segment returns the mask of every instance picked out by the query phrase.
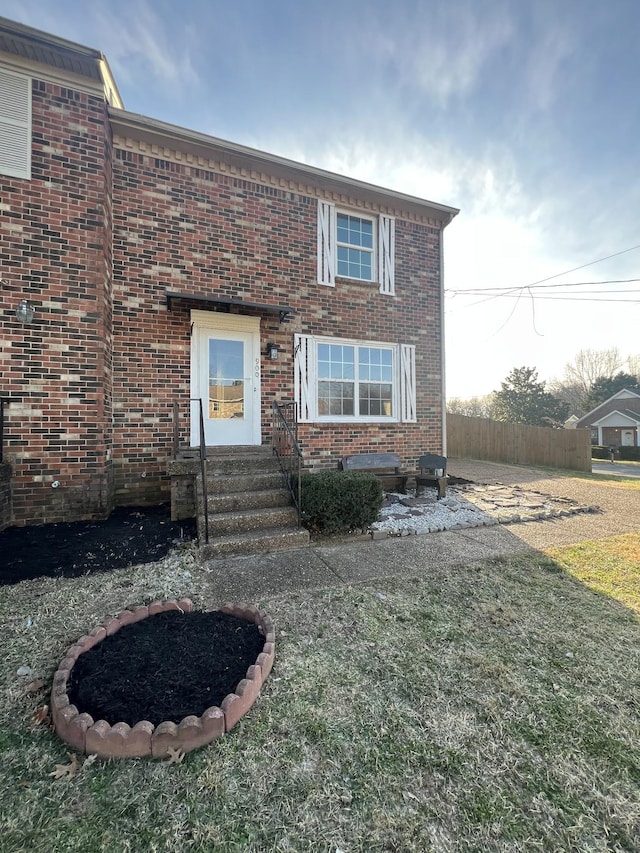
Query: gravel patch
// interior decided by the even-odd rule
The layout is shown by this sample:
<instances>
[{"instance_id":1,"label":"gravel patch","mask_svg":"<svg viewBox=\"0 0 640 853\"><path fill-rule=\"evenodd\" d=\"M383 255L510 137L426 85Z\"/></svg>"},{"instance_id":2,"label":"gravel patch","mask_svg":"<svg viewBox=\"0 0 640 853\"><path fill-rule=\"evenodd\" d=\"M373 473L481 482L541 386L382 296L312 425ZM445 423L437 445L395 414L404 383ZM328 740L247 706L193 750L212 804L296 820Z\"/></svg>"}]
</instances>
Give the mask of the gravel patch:
<instances>
[{"instance_id":1,"label":"gravel patch","mask_svg":"<svg viewBox=\"0 0 640 853\"><path fill-rule=\"evenodd\" d=\"M412 492L406 495L391 493L386 495L380 520L371 526L371 531L391 535L407 535L494 525L526 522L565 517L579 513L600 511L596 505L583 505L572 499L524 489L520 487L498 483L487 485L470 485L449 487L446 498L438 500L435 492L417 496Z\"/></svg>"}]
</instances>

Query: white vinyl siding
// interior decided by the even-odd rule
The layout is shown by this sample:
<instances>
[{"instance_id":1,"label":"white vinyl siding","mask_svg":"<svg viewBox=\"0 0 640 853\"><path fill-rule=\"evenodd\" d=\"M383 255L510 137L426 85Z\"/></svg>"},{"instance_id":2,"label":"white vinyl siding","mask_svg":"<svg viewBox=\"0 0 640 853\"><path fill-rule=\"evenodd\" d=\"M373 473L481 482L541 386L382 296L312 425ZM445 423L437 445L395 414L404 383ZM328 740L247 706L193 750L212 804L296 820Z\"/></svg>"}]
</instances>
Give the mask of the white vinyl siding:
<instances>
[{"instance_id":1,"label":"white vinyl siding","mask_svg":"<svg viewBox=\"0 0 640 853\"><path fill-rule=\"evenodd\" d=\"M31 79L0 69L0 173L8 176L29 179L31 175Z\"/></svg>"},{"instance_id":2,"label":"white vinyl siding","mask_svg":"<svg viewBox=\"0 0 640 853\"><path fill-rule=\"evenodd\" d=\"M391 296L395 294L395 218L381 214L376 217L360 215L356 212L338 211L333 203L318 200L317 221L317 273L318 283L327 286L335 286L336 276L379 283L380 294Z\"/></svg>"},{"instance_id":3,"label":"white vinyl siding","mask_svg":"<svg viewBox=\"0 0 640 853\"><path fill-rule=\"evenodd\" d=\"M414 345L401 345L296 335L295 342L294 390L299 422L416 422L415 349Z\"/></svg>"}]
</instances>

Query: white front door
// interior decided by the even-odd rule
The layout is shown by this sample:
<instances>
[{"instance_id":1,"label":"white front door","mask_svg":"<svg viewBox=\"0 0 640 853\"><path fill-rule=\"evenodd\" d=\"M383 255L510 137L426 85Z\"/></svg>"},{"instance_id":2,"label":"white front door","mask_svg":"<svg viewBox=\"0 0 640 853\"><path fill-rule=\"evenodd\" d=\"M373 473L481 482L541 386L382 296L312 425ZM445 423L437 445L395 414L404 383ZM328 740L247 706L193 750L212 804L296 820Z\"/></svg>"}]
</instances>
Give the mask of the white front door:
<instances>
[{"instance_id":1,"label":"white front door","mask_svg":"<svg viewBox=\"0 0 640 853\"><path fill-rule=\"evenodd\" d=\"M192 311L191 398L202 399L206 446L261 444L260 351L259 318L246 317L208 312ZM191 445L199 445L199 408L197 403L191 402Z\"/></svg>"},{"instance_id":2,"label":"white front door","mask_svg":"<svg viewBox=\"0 0 640 853\"><path fill-rule=\"evenodd\" d=\"M635 446L635 430L631 429L622 429L621 436L621 446Z\"/></svg>"}]
</instances>

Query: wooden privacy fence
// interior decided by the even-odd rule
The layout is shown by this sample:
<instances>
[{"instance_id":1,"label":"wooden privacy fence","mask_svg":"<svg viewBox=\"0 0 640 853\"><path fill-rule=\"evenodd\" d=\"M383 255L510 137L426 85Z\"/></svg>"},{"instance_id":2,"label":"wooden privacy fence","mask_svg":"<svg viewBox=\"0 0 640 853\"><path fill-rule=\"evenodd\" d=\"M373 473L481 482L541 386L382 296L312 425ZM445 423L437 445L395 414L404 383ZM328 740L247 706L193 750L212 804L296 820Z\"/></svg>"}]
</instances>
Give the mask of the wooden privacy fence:
<instances>
[{"instance_id":1,"label":"wooden privacy fence","mask_svg":"<svg viewBox=\"0 0 640 853\"><path fill-rule=\"evenodd\" d=\"M447 456L535 466L591 472L591 441L589 429L554 429L501 422L480 418L447 413Z\"/></svg>"}]
</instances>

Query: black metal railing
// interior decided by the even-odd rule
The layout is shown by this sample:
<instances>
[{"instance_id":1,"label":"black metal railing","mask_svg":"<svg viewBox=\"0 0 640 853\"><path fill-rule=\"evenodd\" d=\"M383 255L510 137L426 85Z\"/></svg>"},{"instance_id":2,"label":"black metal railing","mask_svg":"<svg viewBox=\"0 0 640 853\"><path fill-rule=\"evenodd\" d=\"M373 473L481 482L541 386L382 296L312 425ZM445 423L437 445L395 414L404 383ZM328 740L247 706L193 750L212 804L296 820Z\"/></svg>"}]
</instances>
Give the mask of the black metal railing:
<instances>
[{"instance_id":1,"label":"black metal railing","mask_svg":"<svg viewBox=\"0 0 640 853\"><path fill-rule=\"evenodd\" d=\"M4 462L4 437L5 433L4 428L4 410L6 405L9 405L11 399L3 397L0 397L0 463Z\"/></svg>"},{"instance_id":2,"label":"black metal railing","mask_svg":"<svg viewBox=\"0 0 640 853\"><path fill-rule=\"evenodd\" d=\"M200 472L203 500L204 522L204 529L205 543L209 542L208 496L207 481L207 454L204 423L203 404L201 398L190 398L189 403L198 402L199 443L198 450L199 450ZM174 457L178 456L180 448L180 443L179 439L180 433L180 404L176 401L173 405L173 453Z\"/></svg>"},{"instance_id":3,"label":"black metal railing","mask_svg":"<svg viewBox=\"0 0 640 853\"><path fill-rule=\"evenodd\" d=\"M301 482L302 454L298 441L296 406L295 402L279 403L275 401L272 405L272 449L278 460L285 484L290 494L298 514L298 525L301 525Z\"/></svg>"}]
</instances>

